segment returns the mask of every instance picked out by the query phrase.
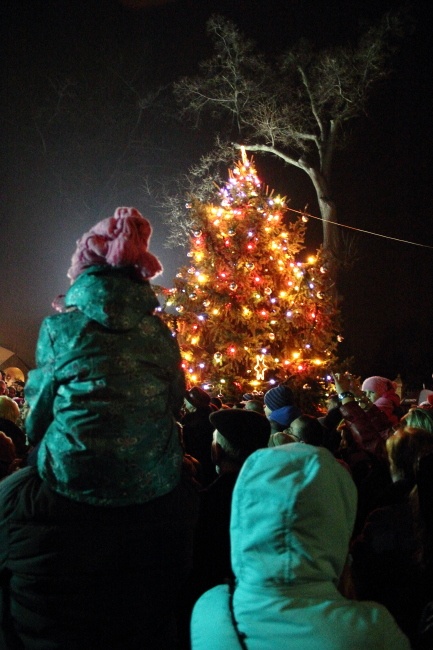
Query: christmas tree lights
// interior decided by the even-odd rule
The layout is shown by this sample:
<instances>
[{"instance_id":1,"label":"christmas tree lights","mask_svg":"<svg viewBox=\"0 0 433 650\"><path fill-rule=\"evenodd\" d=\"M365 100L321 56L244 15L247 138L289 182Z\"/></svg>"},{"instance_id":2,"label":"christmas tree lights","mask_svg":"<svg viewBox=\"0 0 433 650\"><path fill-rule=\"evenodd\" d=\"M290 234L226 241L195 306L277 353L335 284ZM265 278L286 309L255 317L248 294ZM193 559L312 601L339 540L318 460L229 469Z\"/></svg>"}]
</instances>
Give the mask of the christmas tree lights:
<instances>
[{"instance_id":1,"label":"christmas tree lights","mask_svg":"<svg viewBox=\"0 0 433 650\"><path fill-rule=\"evenodd\" d=\"M288 219L286 200L263 187L253 163L242 151L242 157L229 172L229 181L218 191L216 204L205 204L193 199L189 205L193 225L188 256L191 263L178 271L173 288L163 290L163 317L169 321L178 337L186 374L191 384L199 384L217 392L228 394L265 390L271 385L295 374L318 376L332 362L337 343L337 313L322 252L302 260L307 218Z\"/></svg>"}]
</instances>

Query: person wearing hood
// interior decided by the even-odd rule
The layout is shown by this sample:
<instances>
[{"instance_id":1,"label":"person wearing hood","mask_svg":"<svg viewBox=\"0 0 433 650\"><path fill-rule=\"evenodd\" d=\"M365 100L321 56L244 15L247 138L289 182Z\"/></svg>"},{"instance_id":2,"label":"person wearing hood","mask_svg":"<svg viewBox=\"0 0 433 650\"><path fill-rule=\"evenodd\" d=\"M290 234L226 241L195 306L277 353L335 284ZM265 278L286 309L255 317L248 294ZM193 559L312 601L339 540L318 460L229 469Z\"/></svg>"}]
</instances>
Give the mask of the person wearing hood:
<instances>
[{"instance_id":1,"label":"person wearing hood","mask_svg":"<svg viewBox=\"0 0 433 650\"><path fill-rule=\"evenodd\" d=\"M194 458L199 462L199 466L198 479L203 488L209 485L217 478L214 464L211 457L211 450L213 431L213 427L209 419L210 414L217 411L217 406L212 403L212 399L209 393L199 386L194 386L186 391L184 401L185 411L181 419L182 431L182 438L185 452Z\"/></svg>"},{"instance_id":2,"label":"person wearing hood","mask_svg":"<svg viewBox=\"0 0 433 650\"><path fill-rule=\"evenodd\" d=\"M272 433L278 432L288 428L293 421L301 415L301 411L294 403L294 396L292 390L283 383L267 391L264 396L264 411L271 424Z\"/></svg>"},{"instance_id":3,"label":"person wearing hood","mask_svg":"<svg viewBox=\"0 0 433 650\"><path fill-rule=\"evenodd\" d=\"M34 463L4 479L0 485L0 584L2 648L101 648L110 649L154 647L170 650L176 645L175 605L192 563L192 539L198 508L198 494L183 474L183 454L177 422L186 389L178 343L162 320L154 313L159 303L148 281L163 270L159 260L147 250L152 226L135 208L118 208L112 217L100 221L79 239L68 274L72 284L64 299L64 311L43 320L36 349L37 367L29 373L26 390L29 412L24 426L30 443L35 446Z\"/></svg>"},{"instance_id":4,"label":"person wearing hood","mask_svg":"<svg viewBox=\"0 0 433 650\"><path fill-rule=\"evenodd\" d=\"M191 631L192 650L287 650L362 650L409 650L411 645L386 608L374 602L349 600L337 588L346 563L356 511L356 488L348 471L339 465L327 449L296 443L254 452L244 464L234 489L231 516L231 556L235 579L234 588L222 584L206 592L197 602L193 611Z\"/></svg>"}]
</instances>

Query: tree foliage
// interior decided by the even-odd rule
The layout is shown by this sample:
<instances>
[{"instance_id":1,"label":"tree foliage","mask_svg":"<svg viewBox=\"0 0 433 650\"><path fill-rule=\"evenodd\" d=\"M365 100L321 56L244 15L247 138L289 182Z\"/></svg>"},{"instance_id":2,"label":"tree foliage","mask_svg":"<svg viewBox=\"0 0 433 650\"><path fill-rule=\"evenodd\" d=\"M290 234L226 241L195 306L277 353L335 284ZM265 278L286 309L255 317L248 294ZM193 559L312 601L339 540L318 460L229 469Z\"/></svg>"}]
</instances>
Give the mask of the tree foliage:
<instances>
[{"instance_id":1,"label":"tree foliage","mask_svg":"<svg viewBox=\"0 0 433 650\"><path fill-rule=\"evenodd\" d=\"M285 199L271 192L258 178L253 163L244 155L229 173L229 180L216 191L212 204L194 200L189 204L191 218L189 265L179 270L172 289L161 290L167 319L177 333L187 374L191 383L209 384L215 390L229 394L267 387L276 381L286 380L293 375L318 377L334 361L339 339L338 331L339 319L328 271L320 249L315 256L305 256L304 243L306 221L300 217L288 216Z\"/></svg>"}]
</instances>

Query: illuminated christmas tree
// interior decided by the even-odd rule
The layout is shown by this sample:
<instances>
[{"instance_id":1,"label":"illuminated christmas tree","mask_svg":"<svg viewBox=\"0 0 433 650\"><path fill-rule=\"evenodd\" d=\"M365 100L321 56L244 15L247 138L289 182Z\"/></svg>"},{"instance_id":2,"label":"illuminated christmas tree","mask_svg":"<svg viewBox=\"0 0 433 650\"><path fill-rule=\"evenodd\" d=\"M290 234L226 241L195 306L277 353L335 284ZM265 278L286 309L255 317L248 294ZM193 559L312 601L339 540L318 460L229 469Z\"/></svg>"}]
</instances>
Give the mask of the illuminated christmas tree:
<instances>
[{"instance_id":1,"label":"illuminated christmas tree","mask_svg":"<svg viewBox=\"0 0 433 650\"><path fill-rule=\"evenodd\" d=\"M333 360L337 342L337 314L324 260L320 251L304 260L299 259L304 245L307 218L299 215L290 220L284 197L276 196L261 184L252 161L242 151L242 158L229 173L228 183L219 189L216 204L204 204L195 200L190 204L192 228L189 257L192 264L181 269L174 280L174 288L163 291L166 299L163 311L177 333L186 372L191 384L198 384L216 393L227 395L266 390L274 383L283 381L294 375L319 377Z\"/></svg>"}]
</instances>

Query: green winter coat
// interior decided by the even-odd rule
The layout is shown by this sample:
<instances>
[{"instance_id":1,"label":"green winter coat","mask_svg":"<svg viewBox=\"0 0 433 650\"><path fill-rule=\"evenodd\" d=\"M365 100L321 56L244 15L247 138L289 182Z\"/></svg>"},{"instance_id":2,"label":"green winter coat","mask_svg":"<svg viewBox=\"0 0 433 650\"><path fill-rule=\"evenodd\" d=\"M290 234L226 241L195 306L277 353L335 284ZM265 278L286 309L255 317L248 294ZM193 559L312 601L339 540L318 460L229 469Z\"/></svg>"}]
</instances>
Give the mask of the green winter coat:
<instances>
[{"instance_id":1,"label":"green winter coat","mask_svg":"<svg viewBox=\"0 0 433 650\"><path fill-rule=\"evenodd\" d=\"M25 425L27 436L33 445L40 443L37 462L40 475L55 491L71 499L96 505L118 506L146 502L171 491L179 482L182 462L182 454L174 415L181 407L185 390L184 378L177 341L159 317L153 313L159 302L148 282L134 279L130 269L94 266L82 272L65 297L66 312L46 318L42 324L36 351L37 368L29 373L25 393L30 409Z\"/></svg>"}]
</instances>

